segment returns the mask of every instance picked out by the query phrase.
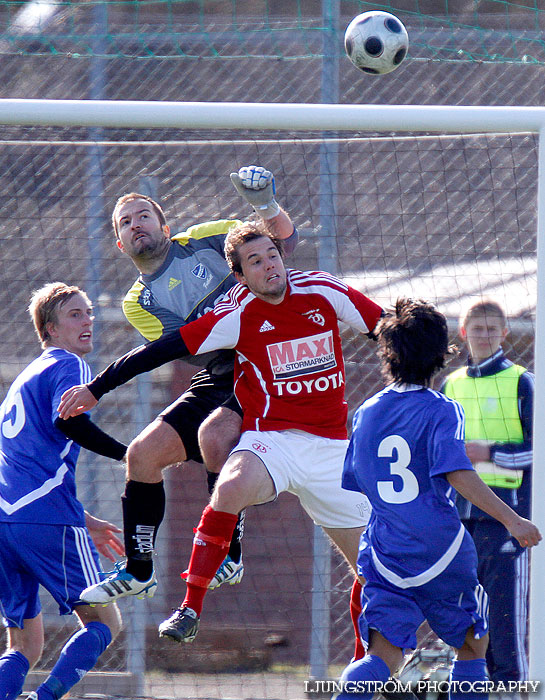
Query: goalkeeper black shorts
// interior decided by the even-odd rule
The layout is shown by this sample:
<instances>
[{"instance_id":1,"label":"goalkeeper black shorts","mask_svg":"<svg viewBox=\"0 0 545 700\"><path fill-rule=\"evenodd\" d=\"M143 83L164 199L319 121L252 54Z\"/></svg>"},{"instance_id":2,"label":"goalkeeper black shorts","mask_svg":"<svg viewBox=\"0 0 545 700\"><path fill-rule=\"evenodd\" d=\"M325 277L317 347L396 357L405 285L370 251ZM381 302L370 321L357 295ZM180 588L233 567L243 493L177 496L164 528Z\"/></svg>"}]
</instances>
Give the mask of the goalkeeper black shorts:
<instances>
[{"instance_id":1,"label":"goalkeeper black shorts","mask_svg":"<svg viewBox=\"0 0 545 700\"><path fill-rule=\"evenodd\" d=\"M233 372L228 372L221 375L212 375L204 368L192 378L189 388L177 399L160 413L158 417L170 425L179 435L184 445L188 459L203 463L198 443L198 430L203 421L218 407L224 406L234 411L242 417L242 411L233 392Z\"/></svg>"}]
</instances>

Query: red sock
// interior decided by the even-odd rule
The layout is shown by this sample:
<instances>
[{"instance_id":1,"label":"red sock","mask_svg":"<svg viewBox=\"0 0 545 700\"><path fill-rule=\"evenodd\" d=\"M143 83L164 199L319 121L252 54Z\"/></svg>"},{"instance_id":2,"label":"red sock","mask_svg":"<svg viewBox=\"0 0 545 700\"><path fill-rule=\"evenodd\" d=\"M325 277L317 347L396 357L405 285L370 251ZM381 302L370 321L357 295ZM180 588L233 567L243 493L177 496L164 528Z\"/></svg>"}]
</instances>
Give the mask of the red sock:
<instances>
[{"instance_id":1,"label":"red sock","mask_svg":"<svg viewBox=\"0 0 545 700\"><path fill-rule=\"evenodd\" d=\"M356 577L351 591L350 604L350 613L355 632L355 644L354 661L359 660L365 656L365 650L361 639L358 622L359 617L362 611L361 597L362 591L362 587L358 579Z\"/></svg>"},{"instance_id":2,"label":"red sock","mask_svg":"<svg viewBox=\"0 0 545 700\"><path fill-rule=\"evenodd\" d=\"M239 515L214 510L208 505L204 510L193 541L192 552L187 575L183 575L187 584L187 592L182 606L190 607L200 616L202 610L204 597L207 591L208 586L222 562L228 552L233 532Z\"/></svg>"}]
</instances>

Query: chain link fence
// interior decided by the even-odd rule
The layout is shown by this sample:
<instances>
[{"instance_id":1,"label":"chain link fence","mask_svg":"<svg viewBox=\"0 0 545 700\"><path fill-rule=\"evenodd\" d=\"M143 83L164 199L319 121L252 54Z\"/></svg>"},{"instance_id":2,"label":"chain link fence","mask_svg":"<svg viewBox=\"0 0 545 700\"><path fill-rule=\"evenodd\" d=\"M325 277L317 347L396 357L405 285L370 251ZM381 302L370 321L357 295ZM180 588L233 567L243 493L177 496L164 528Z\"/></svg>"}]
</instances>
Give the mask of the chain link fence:
<instances>
[{"instance_id":1,"label":"chain link fence","mask_svg":"<svg viewBox=\"0 0 545 700\"><path fill-rule=\"evenodd\" d=\"M302 239L289 265L303 269L328 268L387 307L401 294L431 299L447 314L455 338L457 317L465 303L491 294L507 307L512 330L507 348L512 359L532 368L536 267L537 138L530 134L457 136L350 134L300 134L189 132L158 130L7 128L1 134L0 192L3 208L0 236L2 248L0 321L4 330L0 356L1 397L19 371L39 352L26 311L31 290L56 279L83 286L96 304L96 349L91 359L95 371L141 341L121 315L120 304L137 271L115 247L108 220L116 198L124 192L149 188L160 198L174 233L205 219L248 215L228 179L230 172L250 163L263 164L275 172L278 198L292 216ZM384 6L405 21L412 42L409 58L395 73L378 78L360 75L342 55L342 32L351 17L371 6L360 2L257 3L116 2L40 3L41 16L23 20L35 3L0 2L1 97L16 98L293 102L319 102L327 98L343 103L543 105L541 11L519 4L462 2L448 5L430 0L425 15L410 1ZM91 692L158 697L203 696L205 680L179 692L171 679L179 672L265 671L288 667L309 670L313 580L312 526L293 497L286 495L273 504L249 510L244 546L248 571L242 584L209 595L199 638L190 648L166 648L156 640L156 626L184 594L179 574L188 560L193 528L207 499L203 468L193 463L169 471L167 518L160 532L157 566L162 586L153 602L129 601L122 606L128 629L104 656L85 688ZM175 363L104 398L94 415L98 423L126 442L179 393L191 374L184 363ZM350 659L353 641L347 601L352 578L336 553L333 560L325 649L317 650L332 673ZM120 466L83 454L79 467L79 496L92 513L119 523L124 474ZM359 403L382 385L372 343L343 328L350 416ZM71 628L44 599L49 644L37 672L49 669Z\"/></svg>"}]
</instances>

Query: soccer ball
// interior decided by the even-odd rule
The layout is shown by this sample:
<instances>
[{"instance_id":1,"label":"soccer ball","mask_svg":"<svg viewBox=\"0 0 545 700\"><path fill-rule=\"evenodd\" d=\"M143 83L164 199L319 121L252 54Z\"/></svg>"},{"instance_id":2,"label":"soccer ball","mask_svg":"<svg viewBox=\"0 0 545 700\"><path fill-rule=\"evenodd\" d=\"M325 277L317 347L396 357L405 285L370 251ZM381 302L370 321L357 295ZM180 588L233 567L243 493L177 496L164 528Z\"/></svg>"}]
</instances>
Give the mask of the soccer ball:
<instances>
[{"instance_id":1,"label":"soccer ball","mask_svg":"<svg viewBox=\"0 0 545 700\"><path fill-rule=\"evenodd\" d=\"M392 71L398 67L404 59L408 49L409 41L407 32L402 22L392 14L382 11L369 11L358 15L351 21L346 30L344 39L346 54L355 66L362 71L371 74L384 74Z\"/></svg>"}]
</instances>

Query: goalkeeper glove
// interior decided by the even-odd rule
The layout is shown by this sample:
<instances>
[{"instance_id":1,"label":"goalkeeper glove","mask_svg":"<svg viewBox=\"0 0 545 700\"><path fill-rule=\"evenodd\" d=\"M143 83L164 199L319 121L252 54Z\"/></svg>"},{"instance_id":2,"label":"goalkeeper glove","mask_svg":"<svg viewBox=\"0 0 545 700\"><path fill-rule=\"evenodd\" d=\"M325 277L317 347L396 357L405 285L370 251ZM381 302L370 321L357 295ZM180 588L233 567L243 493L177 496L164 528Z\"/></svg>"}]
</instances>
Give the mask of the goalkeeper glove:
<instances>
[{"instance_id":1,"label":"goalkeeper glove","mask_svg":"<svg viewBox=\"0 0 545 700\"><path fill-rule=\"evenodd\" d=\"M276 216L280 213L280 208L274 197L275 193L275 183L273 174L268 170L260 166L251 165L239 169L238 173L231 173L230 178L234 186L239 193L253 208L259 216L266 220L270 219Z\"/></svg>"}]
</instances>

